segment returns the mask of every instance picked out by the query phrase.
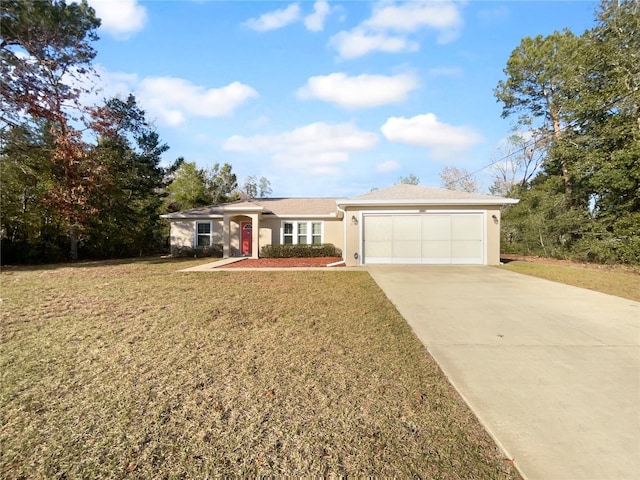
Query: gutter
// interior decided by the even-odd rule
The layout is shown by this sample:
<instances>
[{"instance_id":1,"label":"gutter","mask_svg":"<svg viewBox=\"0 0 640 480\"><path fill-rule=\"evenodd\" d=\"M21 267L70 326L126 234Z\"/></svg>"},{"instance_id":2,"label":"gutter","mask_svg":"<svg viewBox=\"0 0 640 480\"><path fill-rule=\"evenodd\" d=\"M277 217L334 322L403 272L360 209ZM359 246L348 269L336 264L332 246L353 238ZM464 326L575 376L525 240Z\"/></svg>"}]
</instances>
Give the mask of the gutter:
<instances>
[{"instance_id":1,"label":"gutter","mask_svg":"<svg viewBox=\"0 0 640 480\"><path fill-rule=\"evenodd\" d=\"M343 262L346 262L347 234L346 232L347 224L344 222L347 217L346 211L339 206L338 199L336 202L336 209L342 213L343 225L343 243L342 254Z\"/></svg>"},{"instance_id":2,"label":"gutter","mask_svg":"<svg viewBox=\"0 0 640 480\"><path fill-rule=\"evenodd\" d=\"M423 199L379 200L343 200L337 205L349 206L380 206L403 205L418 205L422 206L435 205L498 205L515 204L519 202L519 199L503 198L498 198L494 199L489 198L485 199L439 199L427 200ZM338 207L339 210L343 211L339 206Z\"/></svg>"}]
</instances>

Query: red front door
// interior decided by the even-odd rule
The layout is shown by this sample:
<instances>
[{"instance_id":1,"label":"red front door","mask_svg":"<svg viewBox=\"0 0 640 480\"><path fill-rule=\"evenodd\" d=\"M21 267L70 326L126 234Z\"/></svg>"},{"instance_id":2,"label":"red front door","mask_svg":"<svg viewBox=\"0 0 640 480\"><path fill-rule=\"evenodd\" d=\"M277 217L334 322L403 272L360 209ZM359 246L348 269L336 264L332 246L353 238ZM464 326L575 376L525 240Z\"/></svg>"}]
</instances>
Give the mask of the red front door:
<instances>
[{"instance_id":1,"label":"red front door","mask_svg":"<svg viewBox=\"0 0 640 480\"><path fill-rule=\"evenodd\" d=\"M251 222L241 222L241 254L243 255L250 256L252 252L252 226Z\"/></svg>"}]
</instances>

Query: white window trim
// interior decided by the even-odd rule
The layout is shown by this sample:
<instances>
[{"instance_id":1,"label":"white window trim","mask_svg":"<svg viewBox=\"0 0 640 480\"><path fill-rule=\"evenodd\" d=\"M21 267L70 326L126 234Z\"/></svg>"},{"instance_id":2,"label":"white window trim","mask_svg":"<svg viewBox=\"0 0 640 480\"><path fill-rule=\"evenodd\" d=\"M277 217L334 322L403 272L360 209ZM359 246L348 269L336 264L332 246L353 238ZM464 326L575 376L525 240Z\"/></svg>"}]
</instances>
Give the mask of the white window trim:
<instances>
[{"instance_id":1,"label":"white window trim","mask_svg":"<svg viewBox=\"0 0 640 480\"><path fill-rule=\"evenodd\" d=\"M193 241L194 248L199 248L198 241L199 234L198 233L198 224L209 224L209 246L211 247L213 244L213 221L209 220L194 221L194 243ZM200 235L205 235L204 233Z\"/></svg>"},{"instance_id":2,"label":"white window trim","mask_svg":"<svg viewBox=\"0 0 640 480\"><path fill-rule=\"evenodd\" d=\"M284 246L284 224L293 224L292 244L297 245L298 243L298 224L303 223L307 223L307 231L306 235L307 241L306 245L312 245L313 237L313 232L312 234L313 227L313 223L320 223L320 244L324 244L324 221L313 219L315 220L284 220L281 222L280 233L280 244Z\"/></svg>"}]
</instances>

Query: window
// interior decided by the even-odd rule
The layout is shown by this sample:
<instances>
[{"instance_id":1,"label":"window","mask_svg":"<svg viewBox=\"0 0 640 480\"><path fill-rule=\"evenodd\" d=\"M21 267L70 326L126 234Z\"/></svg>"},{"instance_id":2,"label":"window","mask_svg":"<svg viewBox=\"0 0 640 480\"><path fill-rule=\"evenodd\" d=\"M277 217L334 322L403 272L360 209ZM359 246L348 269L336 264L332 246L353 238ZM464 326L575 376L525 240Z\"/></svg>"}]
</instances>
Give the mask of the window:
<instances>
[{"instance_id":1,"label":"window","mask_svg":"<svg viewBox=\"0 0 640 480\"><path fill-rule=\"evenodd\" d=\"M211 246L211 237L212 229L211 222L196 222L196 247L207 247Z\"/></svg>"},{"instance_id":2,"label":"window","mask_svg":"<svg viewBox=\"0 0 640 480\"><path fill-rule=\"evenodd\" d=\"M282 244L323 244L323 222L293 221L291 222L283 222L282 227Z\"/></svg>"},{"instance_id":3,"label":"window","mask_svg":"<svg viewBox=\"0 0 640 480\"><path fill-rule=\"evenodd\" d=\"M307 244L307 223L305 222L298 222L298 239L297 243L300 244Z\"/></svg>"},{"instance_id":4,"label":"window","mask_svg":"<svg viewBox=\"0 0 640 480\"><path fill-rule=\"evenodd\" d=\"M312 244L321 244L322 242L322 223L320 222L313 222L311 231L312 233Z\"/></svg>"},{"instance_id":5,"label":"window","mask_svg":"<svg viewBox=\"0 0 640 480\"><path fill-rule=\"evenodd\" d=\"M284 223L283 228L283 244L292 244L294 243L293 238L293 223Z\"/></svg>"}]
</instances>

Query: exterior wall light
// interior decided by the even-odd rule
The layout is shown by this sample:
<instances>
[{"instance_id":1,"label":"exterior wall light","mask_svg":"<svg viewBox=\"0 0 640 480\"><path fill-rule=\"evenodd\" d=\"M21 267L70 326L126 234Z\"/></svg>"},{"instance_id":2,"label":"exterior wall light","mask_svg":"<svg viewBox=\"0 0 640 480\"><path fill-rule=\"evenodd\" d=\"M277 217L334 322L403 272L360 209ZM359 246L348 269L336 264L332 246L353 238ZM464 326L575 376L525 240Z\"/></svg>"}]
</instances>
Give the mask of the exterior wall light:
<instances>
[{"instance_id":1,"label":"exterior wall light","mask_svg":"<svg viewBox=\"0 0 640 480\"><path fill-rule=\"evenodd\" d=\"M495 224L498 224L499 221L497 216L494 213L491 218L492 218Z\"/></svg>"},{"instance_id":2,"label":"exterior wall light","mask_svg":"<svg viewBox=\"0 0 640 480\"><path fill-rule=\"evenodd\" d=\"M351 221L353 225L357 225L358 224L358 220L356 216L352 214Z\"/></svg>"}]
</instances>

